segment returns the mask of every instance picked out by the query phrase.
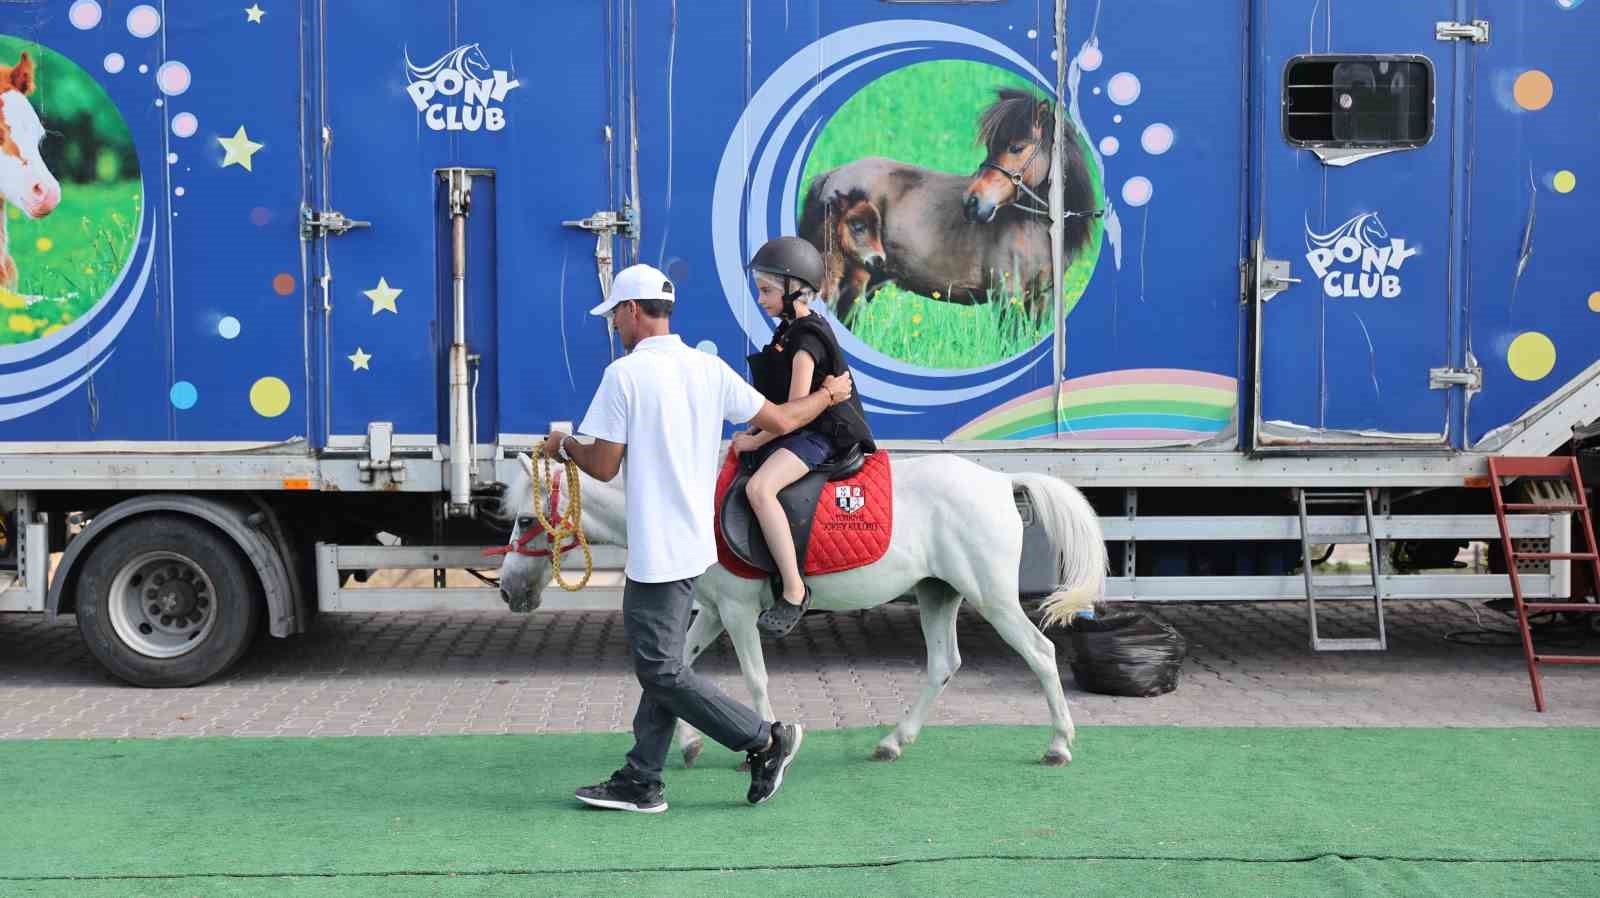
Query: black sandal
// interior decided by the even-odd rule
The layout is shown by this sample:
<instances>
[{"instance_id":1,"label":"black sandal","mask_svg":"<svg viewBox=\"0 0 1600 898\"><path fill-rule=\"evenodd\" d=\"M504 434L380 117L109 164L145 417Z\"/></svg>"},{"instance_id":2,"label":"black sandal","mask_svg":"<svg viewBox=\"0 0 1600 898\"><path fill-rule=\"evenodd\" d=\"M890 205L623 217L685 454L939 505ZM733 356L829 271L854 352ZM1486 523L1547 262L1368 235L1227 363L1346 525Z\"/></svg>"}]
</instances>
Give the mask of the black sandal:
<instances>
[{"instance_id":1,"label":"black sandal","mask_svg":"<svg viewBox=\"0 0 1600 898\"><path fill-rule=\"evenodd\" d=\"M791 604L782 597L781 590L775 591L773 606L762 613L758 619L758 630L762 635L772 638L782 638L790 633L810 608L812 600L812 592L807 584L802 601L799 605Z\"/></svg>"}]
</instances>

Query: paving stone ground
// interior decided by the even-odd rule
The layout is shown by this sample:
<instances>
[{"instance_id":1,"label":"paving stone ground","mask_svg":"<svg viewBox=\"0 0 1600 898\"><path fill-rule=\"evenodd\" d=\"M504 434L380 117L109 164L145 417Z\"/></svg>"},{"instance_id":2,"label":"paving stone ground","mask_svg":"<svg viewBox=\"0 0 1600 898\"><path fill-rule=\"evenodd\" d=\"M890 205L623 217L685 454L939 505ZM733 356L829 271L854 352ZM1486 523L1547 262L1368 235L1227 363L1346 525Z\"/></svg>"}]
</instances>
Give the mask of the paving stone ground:
<instances>
[{"instance_id":1,"label":"paving stone ground","mask_svg":"<svg viewBox=\"0 0 1600 898\"><path fill-rule=\"evenodd\" d=\"M238 668L214 682L186 689L149 690L130 687L111 677L91 659L70 616L48 625L38 615L0 614L0 738L327 735L625 731L638 696L617 611L553 611L524 616L496 612L322 615L312 633L286 640L265 637ZM1549 712L1534 712L1520 649L1513 644L1485 647L1456 644L1444 636L1485 626L1506 629L1510 620L1492 611L1448 602L1413 602L1388 606L1388 652L1315 654L1306 647L1304 607L1293 604L1142 606L1181 630L1191 646L1177 691L1151 699L1094 695L1079 689L1068 667L1065 635L1053 634L1072 712L1078 725L1118 724L1350 726L1600 726L1600 668L1545 668ZM914 605L894 605L865 612L813 615L766 654L777 715L822 727L893 724L923 686L924 648ZM1045 704L1036 677L978 614L963 612L958 629L964 664L936 706L929 723L1047 724ZM749 696L726 637L704 655L697 667L739 699ZM1366 621L1360 607L1327 607L1325 635L1358 632ZM1577 648L1600 655L1600 642L1589 636Z\"/></svg>"}]
</instances>

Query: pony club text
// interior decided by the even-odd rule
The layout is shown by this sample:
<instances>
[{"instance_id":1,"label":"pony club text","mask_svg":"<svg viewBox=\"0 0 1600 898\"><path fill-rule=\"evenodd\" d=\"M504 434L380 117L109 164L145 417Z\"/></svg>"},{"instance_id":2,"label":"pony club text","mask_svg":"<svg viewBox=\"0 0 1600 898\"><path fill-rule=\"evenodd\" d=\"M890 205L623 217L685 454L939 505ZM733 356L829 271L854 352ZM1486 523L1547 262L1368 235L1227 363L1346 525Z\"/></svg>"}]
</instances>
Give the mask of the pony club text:
<instances>
[{"instance_id":1,"label":"pony club text","mask_svg":"<svg viewBox=\"0 0 1600 898\"><path fill-rule=\"evenodd\" d=\"M425 67L416 65L406 56L408 83L406 92L430 129L437 131L501 131L506 125L505 111L500 105L511 90L520 86L520 81L509 76L505 70L492 69L478 44L461 45Z\"/></svg>"},{"instance_id":2,"label":"pony club text","mask_svg":"<svg viewBox=\"0 0 1600 898\"><path fill-rule=\"evenodd\" d=\"M1315 275L1322 283L1325 295L1331 298L1399 298L1402 290L1399 271L1407 259L1418 254L1420 250L1407 247L1405 239L1390 238L1375 213L1365 213L1351 219L1330 233L1318 234L1306 227L1307 252L1305 258Z\"/></svg>"}]
</instances>

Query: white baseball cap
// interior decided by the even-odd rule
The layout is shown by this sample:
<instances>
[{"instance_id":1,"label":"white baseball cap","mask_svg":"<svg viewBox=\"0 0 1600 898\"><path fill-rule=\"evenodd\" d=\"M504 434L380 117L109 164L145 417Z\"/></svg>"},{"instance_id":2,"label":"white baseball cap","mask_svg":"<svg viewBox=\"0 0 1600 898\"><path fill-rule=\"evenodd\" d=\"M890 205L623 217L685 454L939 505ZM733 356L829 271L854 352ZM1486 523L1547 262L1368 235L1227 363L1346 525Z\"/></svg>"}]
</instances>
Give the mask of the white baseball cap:
<instances>
[{"instance_id":1,"label":"white baseball cap","mask_svg":"<svg viewBox=\"0 0 1600 898\"><path fill-rule=\"evenodd\" d=\"M638 300L662 300L668 302L675 301L675 291L671 280L659 270L646 264L637 264L624 269L614 277L608 299L590 310L591 315L602 316L623 302Z\"/></svg>"}]
</instances>

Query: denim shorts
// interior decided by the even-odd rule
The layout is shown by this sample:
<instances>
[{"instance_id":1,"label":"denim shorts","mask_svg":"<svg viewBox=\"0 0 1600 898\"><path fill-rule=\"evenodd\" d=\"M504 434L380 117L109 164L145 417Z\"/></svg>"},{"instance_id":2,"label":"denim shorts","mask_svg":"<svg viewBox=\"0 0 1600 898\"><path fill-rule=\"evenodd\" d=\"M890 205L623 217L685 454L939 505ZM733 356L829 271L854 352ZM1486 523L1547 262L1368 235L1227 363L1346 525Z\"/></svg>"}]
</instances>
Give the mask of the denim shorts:
<instances>
[{"instance_id":1,"label":"denim shorts","mask_svg":"<svg viewBox=\"0 0 1600 898\"><path fill-rule=\"evenodd\" d=\"M810 469L815 469L835 453L831 440L824 436L809 430L800 430L778 438L761 447L755 454L754 466L759 468L777 449L787 449L802 461Z\"/></svg>"}]
</instances>

